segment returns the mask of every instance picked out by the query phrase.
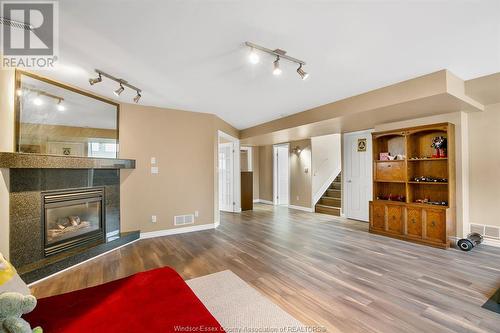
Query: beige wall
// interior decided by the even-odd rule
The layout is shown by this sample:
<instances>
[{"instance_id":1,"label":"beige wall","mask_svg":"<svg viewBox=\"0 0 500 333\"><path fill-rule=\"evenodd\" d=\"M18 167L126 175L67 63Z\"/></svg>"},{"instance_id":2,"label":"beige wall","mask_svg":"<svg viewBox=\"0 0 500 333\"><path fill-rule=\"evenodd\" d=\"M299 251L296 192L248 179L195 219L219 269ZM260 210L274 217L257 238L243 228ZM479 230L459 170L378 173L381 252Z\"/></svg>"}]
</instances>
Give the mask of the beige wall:
<instances>
[{"instance_id":1,"label":"beige wall","mask_svg":"<svg viewBox=\"0 0 500 333\"><path fill-rule=\"evenodd\" d=\"M341 160L341 134L330 134L332 135L320 136L311 138L312 154L312 185L313 203L321 197L326 190L325 186L327 186L331 183L341 170L342 161Z\"/></svg>"},{"instance_id":2,"label":"beige wall","mask_svg":"<svg viewBox=\"0 0 500 333\"><path fill-rule=\"evenodd\" d=\"M4 70L0 70L0 151L11 152L14 148L14 109L13 105L14 99L14 71ZM0 251L5 257L9 257L9 193L8 189L9 173L9 169L0 169Z\"/></svg>"},{"instance_id":3,"label":"beige wall","mask_svg":"<svg viewBox=\"0 0 500 333\"><path fill-rule=\"evenodd\" d=\"M200 216L195 218L195 225L213 224L217 217L213 206L217 203L216 184L217 130L222 128L227 134L234 134L234 130L229 128L214 115L173 110L129 104L122 104L120 116L120 156L137 160L137 169L122 172L121 202L122 206L122 227L123 231L140 229L143 233L174 228L173 219L175 215L194 214L197 210ZM156 157L159 174L150 174L151 157ZM157 215L157 223L151 223L151 215Z\"/></svg>"},{"instance_id":4,"label":"beige wall","mask_svg":"<svg viewBox=\"0 0 500 333\"><path fill-rule=\"evenodd\" d=\"M274 146L270 145L258 147L259 153L259 195L260 199L269 201L273 202L273 147Z\"/></svg>"},{"instance_id":5,"label":"beige wall","mask_svg":"<svg viewBox=\"0 0 500 333\"><path fill-rule=\"evenodd\" d=\"M500 150L499 146L500 142L500 104L487 105L485 111L481 113L469 114L469 164L470 190L469 194L470 206L470 223L500 226Z\"/></svg>"},{"instance_id":6,"label":"beige wall","mask_svg":"<svg viewBox=\"0 0 500 333\"><path fill-rule=\"evenodd\" d=\"M311 184L312 180L311 171L311 142L310 138L305 140L295 141L290 142L290 205L311 208L312 204L312 189ZM299 147L301 150L300 154L297 154L292 151L294 147Z\"/></svg>"}]
</instances>

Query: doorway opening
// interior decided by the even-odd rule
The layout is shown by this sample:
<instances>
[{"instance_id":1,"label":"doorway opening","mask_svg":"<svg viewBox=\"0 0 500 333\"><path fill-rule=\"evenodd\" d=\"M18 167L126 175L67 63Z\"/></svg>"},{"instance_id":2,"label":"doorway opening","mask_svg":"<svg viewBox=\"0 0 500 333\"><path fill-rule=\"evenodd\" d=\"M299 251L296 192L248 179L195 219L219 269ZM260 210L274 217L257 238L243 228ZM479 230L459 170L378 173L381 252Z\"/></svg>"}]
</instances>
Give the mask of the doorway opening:
<instances>
[{"instance_id":1,"label":"doorway opening","mask_svg":"<svg viewBox=\"0 0 500 333\"><path fill-rule=\"evenodd\" d=\"M289 205L290 174L289 167L289 145L287 142L286 144L273 145L273 201L274 205Z\"/></svg>"},{"instance_id":2,"label":"doorway opening","mask_svg":"<svg viewBox=\"0 0 500 333\"><path fill-rule=\"evenodd\" d=\"M219 130L218 135L218 206L220 211L233 212L241 212L240 187L240 153L239 140Z\"/></svg>"}]
</instances>

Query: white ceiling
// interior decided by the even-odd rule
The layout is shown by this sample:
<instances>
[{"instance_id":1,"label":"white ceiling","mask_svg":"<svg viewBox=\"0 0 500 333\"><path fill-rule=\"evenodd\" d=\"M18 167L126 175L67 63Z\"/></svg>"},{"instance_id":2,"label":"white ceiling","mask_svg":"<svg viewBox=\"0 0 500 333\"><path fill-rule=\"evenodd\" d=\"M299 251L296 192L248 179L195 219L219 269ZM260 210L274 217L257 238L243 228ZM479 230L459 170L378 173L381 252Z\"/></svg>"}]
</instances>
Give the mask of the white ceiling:
<instances>
[{"instance_id":1,"label":"white ceiling","mask_svg":"<svg viewBox=\"0 0 500 333\"><path fill-rule=\"evenodd\" d=\"M50 76L109 97L116 86L108 82L89 87L87 80L95 67L125 79L144 90L142 104L216 114L237 128L242 129L373 89L445 68L464 79L468 79L500 71L500 1L287 1L207 1L65 0L60 2L60 68ZM283 75L277 78L272 75L272 57L263 55L259 65L251 65L247 60L248 49L242 45L246 40L272 48L286 49L289 55L305 60L311 78L302 82L295 71L296 66L282 61ZM120 101L130 102L135 93L128 91L120 96Z\"/></svg>"}]
</instances>

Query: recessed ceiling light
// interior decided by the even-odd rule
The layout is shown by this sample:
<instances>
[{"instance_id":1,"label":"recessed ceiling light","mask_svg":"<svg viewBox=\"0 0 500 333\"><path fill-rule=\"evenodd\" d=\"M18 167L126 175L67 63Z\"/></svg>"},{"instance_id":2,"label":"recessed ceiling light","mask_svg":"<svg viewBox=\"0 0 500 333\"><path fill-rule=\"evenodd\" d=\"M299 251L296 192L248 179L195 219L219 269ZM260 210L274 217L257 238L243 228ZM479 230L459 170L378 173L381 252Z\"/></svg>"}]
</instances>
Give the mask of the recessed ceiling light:
<instances>
[{"instance_id":1,"label":"recessed ceiling light","mask_svg":"<svg viewBox=\"0 0 500 333\"><path fill-rule=\"evenodd\" d=\"M281 71L279 62L280 58L278 55L276 59L274 62L274 67L273 74L277 76L277 75L281 75L282 73L282 69Z\"/></svg>"},{"instance_id":2,"label":"recessed ceiling light","mask_svg":"<svg viewBox=\"0 0 500 333\"><path fill-rule=\"evenodd\" d=\"M254 48L252 48L250 53L249 55L249 59L250 63L255 64L259 63L260 59L259 55L256 52Z\"/></svg>"}]
</instances>

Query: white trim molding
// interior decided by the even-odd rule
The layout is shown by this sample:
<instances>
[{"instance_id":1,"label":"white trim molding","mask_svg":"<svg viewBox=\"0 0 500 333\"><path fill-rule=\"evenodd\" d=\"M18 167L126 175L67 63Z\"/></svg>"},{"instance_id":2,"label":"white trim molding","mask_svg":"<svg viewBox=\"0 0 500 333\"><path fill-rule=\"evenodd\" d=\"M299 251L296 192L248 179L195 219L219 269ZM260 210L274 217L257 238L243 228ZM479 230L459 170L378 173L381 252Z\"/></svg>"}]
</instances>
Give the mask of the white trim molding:
<instances>
[{"instance_id":1,"label":"white trim molding","mask_svg":"<svg viewBox=\"0 0 500 333\"><path fill-rule=\"evenodd\" d=\"M298 206L292 205L288 205L288 208L292 209L299 210L307 212L314 212L314 209L309 207Z\"/></svg>"},{"instance_id":2,"label":"white trim molding","mask_svg":"<svg viewBox=\"0 0 500 333\"><path fill-rule=\"evenodd\" d=\"M489 238L484 238L483 243L485 245L496 247L500 247L500 240L493 239Z\"/></svg>"},{"instance_id":3,"label":"white trim molding","mask_svg":"<svg viewBox=\"0 0 500 333\"><path fill-rule=\"evenodd\" d=\"M170 229L161 230L149 232L141 232L140 237L140 239L145 239L157 237L173 235L186 233L206 230L215 229L218 225L214 223L215 224L207 224L185 227Z\"/></svg>"}]
</instances>

